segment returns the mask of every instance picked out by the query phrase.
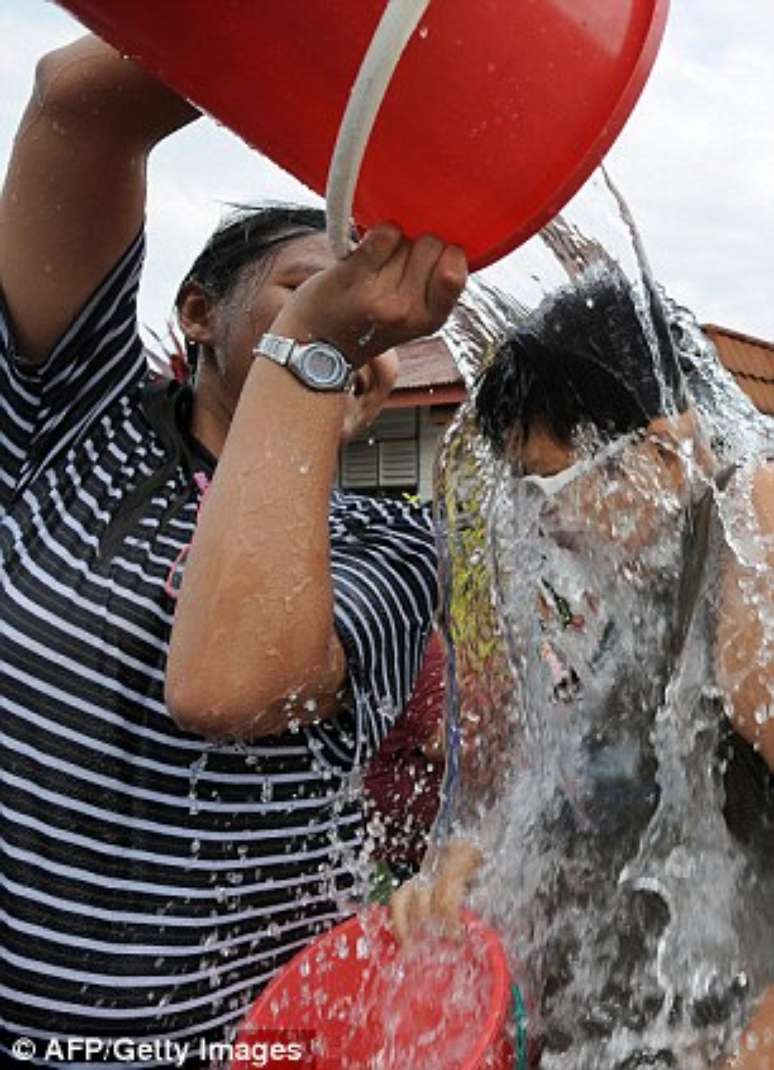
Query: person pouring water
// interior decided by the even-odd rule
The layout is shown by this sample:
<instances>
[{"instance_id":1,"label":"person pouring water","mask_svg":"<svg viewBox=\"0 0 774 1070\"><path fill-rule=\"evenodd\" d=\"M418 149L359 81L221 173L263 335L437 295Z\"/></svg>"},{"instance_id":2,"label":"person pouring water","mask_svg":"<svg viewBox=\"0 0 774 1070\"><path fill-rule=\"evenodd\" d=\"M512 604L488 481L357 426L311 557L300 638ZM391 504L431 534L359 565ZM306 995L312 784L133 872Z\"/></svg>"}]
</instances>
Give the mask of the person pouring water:
<instances>
[{"instance_id":1,"label":"person pouring water","mask_svg":"<svg viewBox=\"0 0 774 1070\"><path fill-rule=\"evenodd\" d=\"M149 384L135 310L143 257L147 158L154 145L198 117L194 108L100 41L89 36L43 58L15 141L0 203L0 511L3 746L0 759L3 909L0 1050L8 1055L19 1037L31 1038L41 1061L52 1037L151 1038L194 1046L221 1039L280 965L317 933L348 913L358 885L364 833L359 794L350 781L405 705L429 634L436 595L434 538L426 515L406 503L375 501L331 491L339 444L376 416L396 377L395 345L438 329L466 282L463 252L429 235L410 242L391 224L373 228L345 261L334 261L321 211L283 206L239 212L212 237L181 285L176 307L195 374L192 387ZM204 1047L185 1065L210 1065Z\"/></svg>"}]
</instances>

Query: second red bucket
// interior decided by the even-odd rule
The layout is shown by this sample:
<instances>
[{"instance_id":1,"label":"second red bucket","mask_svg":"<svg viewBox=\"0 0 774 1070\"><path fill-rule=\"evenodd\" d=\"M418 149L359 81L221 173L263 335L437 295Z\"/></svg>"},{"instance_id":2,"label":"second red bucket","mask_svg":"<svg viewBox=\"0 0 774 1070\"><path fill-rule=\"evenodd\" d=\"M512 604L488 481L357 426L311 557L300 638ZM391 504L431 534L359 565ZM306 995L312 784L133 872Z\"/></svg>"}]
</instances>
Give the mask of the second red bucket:
<instances>
[{"instance_id":1,"label":"second red bucket","mask_svg":"<svg viewBox=\"0 0 774 1070\"><path fill-rule=\"evenodd\" d=\"M477 919L466 915L466 930L461 942L426 937L405 953L399 949L388 927L384 909L374 908L347 921L316 940L281 971L252 1008L239 1031L231 1070L251 1070L256 1065L250 1054L253 1048L270 1060L272 1043L278 1056L292 1043L298 1059L295 1065L324 1070L367 1070L377 1066L386 1070L514 1070L514 1050L509 1038L511 990L505 955L497 934ZM265 1066L284 1065L277 1060L260 1063Z\"/></svg>"}]
</instances>

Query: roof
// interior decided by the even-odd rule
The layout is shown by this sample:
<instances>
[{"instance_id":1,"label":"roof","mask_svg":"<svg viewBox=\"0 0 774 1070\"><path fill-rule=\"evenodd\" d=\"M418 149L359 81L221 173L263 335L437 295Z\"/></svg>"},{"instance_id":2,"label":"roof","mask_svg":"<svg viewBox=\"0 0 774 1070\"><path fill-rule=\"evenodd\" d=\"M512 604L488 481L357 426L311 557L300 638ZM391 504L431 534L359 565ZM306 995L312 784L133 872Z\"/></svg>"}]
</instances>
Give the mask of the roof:
<instances>
[{"instance_id":1,"label":"roof","mask_svg":"<svg viewBox=\"0 0 774 1070\"><path fill-rule=\"evenodd\" d=\"M457 405L463 401L466 393L463 380L444 341L438 337L415 340L398 348L400 363L397 383L387 403L388 407Z\"/></svg>"},{"instance_id":2,"label":"roof","mask_svg":"<svg viewBox=\"0 0 774 1070\"><path fill-rule=\"evenodd\" d=\"M429 338L418 340L399 347L400 365L396 389L426 389L432 387L449 386L463 382L462 378L446 345L441 338Z\"/></svg>"},{"instance_id":3,"label":"roof","mask_svg":"<svg viewBox=\"0 0 774 1070\"><path fill-rule=\"evenodd\" d=\"M715 345L721 360L753 402L761 411L769 415L774 415L774 343L753 337L744 333L712 324L705 324L703 328Z\"/></svg>"}]
</instances>

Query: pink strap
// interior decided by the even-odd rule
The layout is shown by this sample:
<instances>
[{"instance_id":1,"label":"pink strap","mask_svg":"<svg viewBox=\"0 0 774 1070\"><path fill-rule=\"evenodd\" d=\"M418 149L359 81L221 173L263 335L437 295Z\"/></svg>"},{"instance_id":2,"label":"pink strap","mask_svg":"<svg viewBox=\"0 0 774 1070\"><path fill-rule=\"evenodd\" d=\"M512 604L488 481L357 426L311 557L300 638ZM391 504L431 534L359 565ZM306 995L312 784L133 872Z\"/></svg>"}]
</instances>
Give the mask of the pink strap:
<instances>
[{"instance_id":1,"label":"pink strap","mask_svg":"<svg viewBox=\"0 0 774 1070\"><path fill-rule=\"evenodd\" d=\"M182 572L182 567L188 555L190 548L190 542L182 547L174 561L170 567L165 584L165 593L176 602L179 592L179 582L178 577ZM207 474L201 471L196 471L193 476L193 480L196 486L198 495L197 518L197 524L205 499L210 487L211 482ZM174 586L178 579L178 587Z\"/></svg>"}]
</instances>

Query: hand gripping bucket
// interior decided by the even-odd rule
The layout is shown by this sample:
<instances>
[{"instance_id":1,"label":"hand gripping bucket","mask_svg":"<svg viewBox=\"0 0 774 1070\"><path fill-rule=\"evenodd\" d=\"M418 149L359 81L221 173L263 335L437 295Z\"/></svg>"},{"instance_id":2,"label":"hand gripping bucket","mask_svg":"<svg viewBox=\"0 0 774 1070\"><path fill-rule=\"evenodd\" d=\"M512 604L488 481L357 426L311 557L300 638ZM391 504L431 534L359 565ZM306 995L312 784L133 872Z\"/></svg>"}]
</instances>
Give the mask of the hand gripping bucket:
<instances>
[{"instance_id":1,"label":"hand gripping bucket","mask_svg":"<svg viewBox=\"0 0 774 1070\"><path fill-rule=\"evenodd\" d=\"M293 1065L320 1070L511 1070L527 1062L514 1048L512 1025L512 990L504 952L496 933L471 915L465 915L465 933L459 942L428 935L406 952L400 950L388 927L386 910L375 907L346 921L312 943L281 970L249 1012L239 1029L230 1070L254 1070L258 1066L290 1066L278 1060L271 1062L271 1044L298 1044L305 1057ZM524 1037L517 1037L516 1044L522 1049Z\"/></svg>"}]
</instances>

